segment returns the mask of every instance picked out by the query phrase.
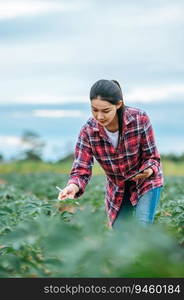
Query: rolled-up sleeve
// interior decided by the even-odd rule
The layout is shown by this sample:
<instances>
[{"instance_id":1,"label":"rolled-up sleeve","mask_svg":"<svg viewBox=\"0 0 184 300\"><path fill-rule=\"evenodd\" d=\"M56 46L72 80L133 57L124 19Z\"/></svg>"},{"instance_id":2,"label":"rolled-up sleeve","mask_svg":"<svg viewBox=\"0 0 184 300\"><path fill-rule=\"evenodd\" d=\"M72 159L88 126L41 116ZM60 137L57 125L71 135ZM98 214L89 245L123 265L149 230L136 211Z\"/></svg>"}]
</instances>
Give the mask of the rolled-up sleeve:
<instances>
[{"instance_id":1,"label":"rolled-up sleeve","mask_svg":"<svg viewBox=\"0 0 184 300\"><path fill-rule=\"evenodd\" d=\"M75 194L75 198L79 197L84 193L86 185L87 185L91 177L92 173L92 167L94 163L94 160L93 155L88 136L85 125L83 126L79 134L75 148L74 159L74 160L71 171L70 172L69 179L67 185L71 184L72 183L78 185L79 189L79 192Z\"/></svg>"},{"instance_id":2,"label":"rolled-up sleeve","mask_svg":"<svg viewBox=\"0 0 184 300\"><path fill-rule=\"evenodd\" d=\"M155 140L155 137L152 125L148 116L146 113L144 113L142 121L143 121L142 129L143 128L141 136L141 155L142 161L140 170L148 166L152 163L154 163L151 167L152 169L155 174L159 171L160 167L160 155L157 148Z\"/></svg>"}]
</instances>

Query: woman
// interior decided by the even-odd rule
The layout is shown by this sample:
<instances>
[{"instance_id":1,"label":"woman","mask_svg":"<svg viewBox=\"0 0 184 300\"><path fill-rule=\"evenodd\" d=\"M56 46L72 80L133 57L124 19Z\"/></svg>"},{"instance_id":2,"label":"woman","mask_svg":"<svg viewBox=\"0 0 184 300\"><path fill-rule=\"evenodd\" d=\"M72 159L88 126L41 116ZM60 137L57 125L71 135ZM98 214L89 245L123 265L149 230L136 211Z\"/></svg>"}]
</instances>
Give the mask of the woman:
<instances>
[{"instance_id":1,"label":"woman","mask_svg":"<svg viewBox=\"0 0 184 300\"><path fill-rule=\"evenodd\" d=\"M58 199L63 200L67 198L77 198L83 194L86 186L92 174L92 169L94 156L106 173L106 188L105 203L109 226L115 226L121 223L128 214L134 207L134 213L141 223L146 224L153 224L155 212L160 198L160 192L163 185L163 177L160 162L160 156L156 146L153 130L148 115L143 111L139 109L130 107L124 104L122 92L121 88L118 82L114 80L105 80L103 79L96 82L92 87L90 93L91 107L93 116L83 126L78 137L75 150L75 158L67 185L59 194ZM130 180L125 181L128 177L145 168L148 168Z\"/></svg>"}]
</instances>

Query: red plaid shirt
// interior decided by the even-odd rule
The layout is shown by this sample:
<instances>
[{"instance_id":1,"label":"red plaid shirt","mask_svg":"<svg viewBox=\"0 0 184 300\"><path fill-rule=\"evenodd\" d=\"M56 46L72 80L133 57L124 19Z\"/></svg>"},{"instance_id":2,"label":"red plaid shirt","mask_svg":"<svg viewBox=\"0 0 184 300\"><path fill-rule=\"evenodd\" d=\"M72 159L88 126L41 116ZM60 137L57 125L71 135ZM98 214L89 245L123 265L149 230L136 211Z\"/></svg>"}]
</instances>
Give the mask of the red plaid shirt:
<instances>
[{"instance_id":1,"label":"red plaid shirt","mask_svg":"<svg viewBox=\"0 0 184 300\"><path fill-rule=\"evenodd\" d=\"M92 167L94 163L94 156L105 172L106 178L105 209L107 213L109 226L111 226L115 220L123 198L125 184L124 179L134 174L154 161L154 165L150 167L153 169L153 173L148 179L140 179L136 181L131 180L130 193L131 195L130 200L132 205L136 205L139 197L153 188L158 187L163 185L163 177L160 160L160 156L156 146L153 129L148 116L145 112L139 109L126 106L123 115L123 126L122 137L119 146L115 149L105 131L103 127L95 119L91 117L82 128L79 134L75 150L75 159L70 174L69 180L67 184L73 183L79 185L79 192L74 196L77 198L83 194L86 186L92 174Z\"/></svg>"}]
</instances>

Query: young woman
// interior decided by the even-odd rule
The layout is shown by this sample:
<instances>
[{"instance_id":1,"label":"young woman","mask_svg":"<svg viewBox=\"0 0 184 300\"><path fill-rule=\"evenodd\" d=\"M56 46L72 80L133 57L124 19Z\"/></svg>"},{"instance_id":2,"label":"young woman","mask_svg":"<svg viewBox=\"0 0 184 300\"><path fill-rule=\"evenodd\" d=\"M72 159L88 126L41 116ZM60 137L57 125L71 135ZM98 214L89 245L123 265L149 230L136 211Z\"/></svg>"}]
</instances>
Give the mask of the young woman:
<instances>
[{"instance_id":1,"label":"young woman","mask_svg":"<svg viewBox=\"0 0 184 300\"><path fill-rule=\"evenodd\" d=\"M91 108L93 117L89 118L87 122L82 127L77 140L75 151L75 158L67 185L59 194L58 199L63 200L67 198L77 198L83 194L86 186L92 174L92 169L94 156L106 173L106 187L105 204L109 226L116 228L133 209L134 213L140 222L144 224L153 224L155 212L160 198L161 187L163 186L163 176L160 161L160 156L155 141L153 129L148 116L145 112L137 108L133 108L125 105L123 99L122 91L118 82L114 80L105 80L103 79L96 82L92 87L90 92ZM148 168L141 173L128 180L129 176L133 175L138 171L143 169Z\"/></svg>"}]
</instances>

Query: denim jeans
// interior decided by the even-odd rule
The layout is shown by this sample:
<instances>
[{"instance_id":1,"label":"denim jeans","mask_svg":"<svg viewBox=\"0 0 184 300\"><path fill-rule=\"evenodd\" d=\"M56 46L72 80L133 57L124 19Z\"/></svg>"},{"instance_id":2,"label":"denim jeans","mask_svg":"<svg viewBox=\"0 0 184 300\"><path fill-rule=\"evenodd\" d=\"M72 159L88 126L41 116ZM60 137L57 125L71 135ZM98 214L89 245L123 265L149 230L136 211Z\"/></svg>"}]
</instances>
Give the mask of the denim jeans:
<instances>
[{"instance_id":1,"label":"denim jeans","mask_svg":"<svg viewBox=\"0 0 184 300\"><path fill-rule=\"evenodd\" d=\"M134 206L131 205L130 198L129 187L125 185L125 189L124 198L116 219L113 225L115 229L125 221L127 221L130 217L134 217L138 222L145 225L146 224L151 224L154 222L154 218L159 201L162 187L157 187L150 190L138 199L138 203Z\"/></svg>"}]
</instances>

